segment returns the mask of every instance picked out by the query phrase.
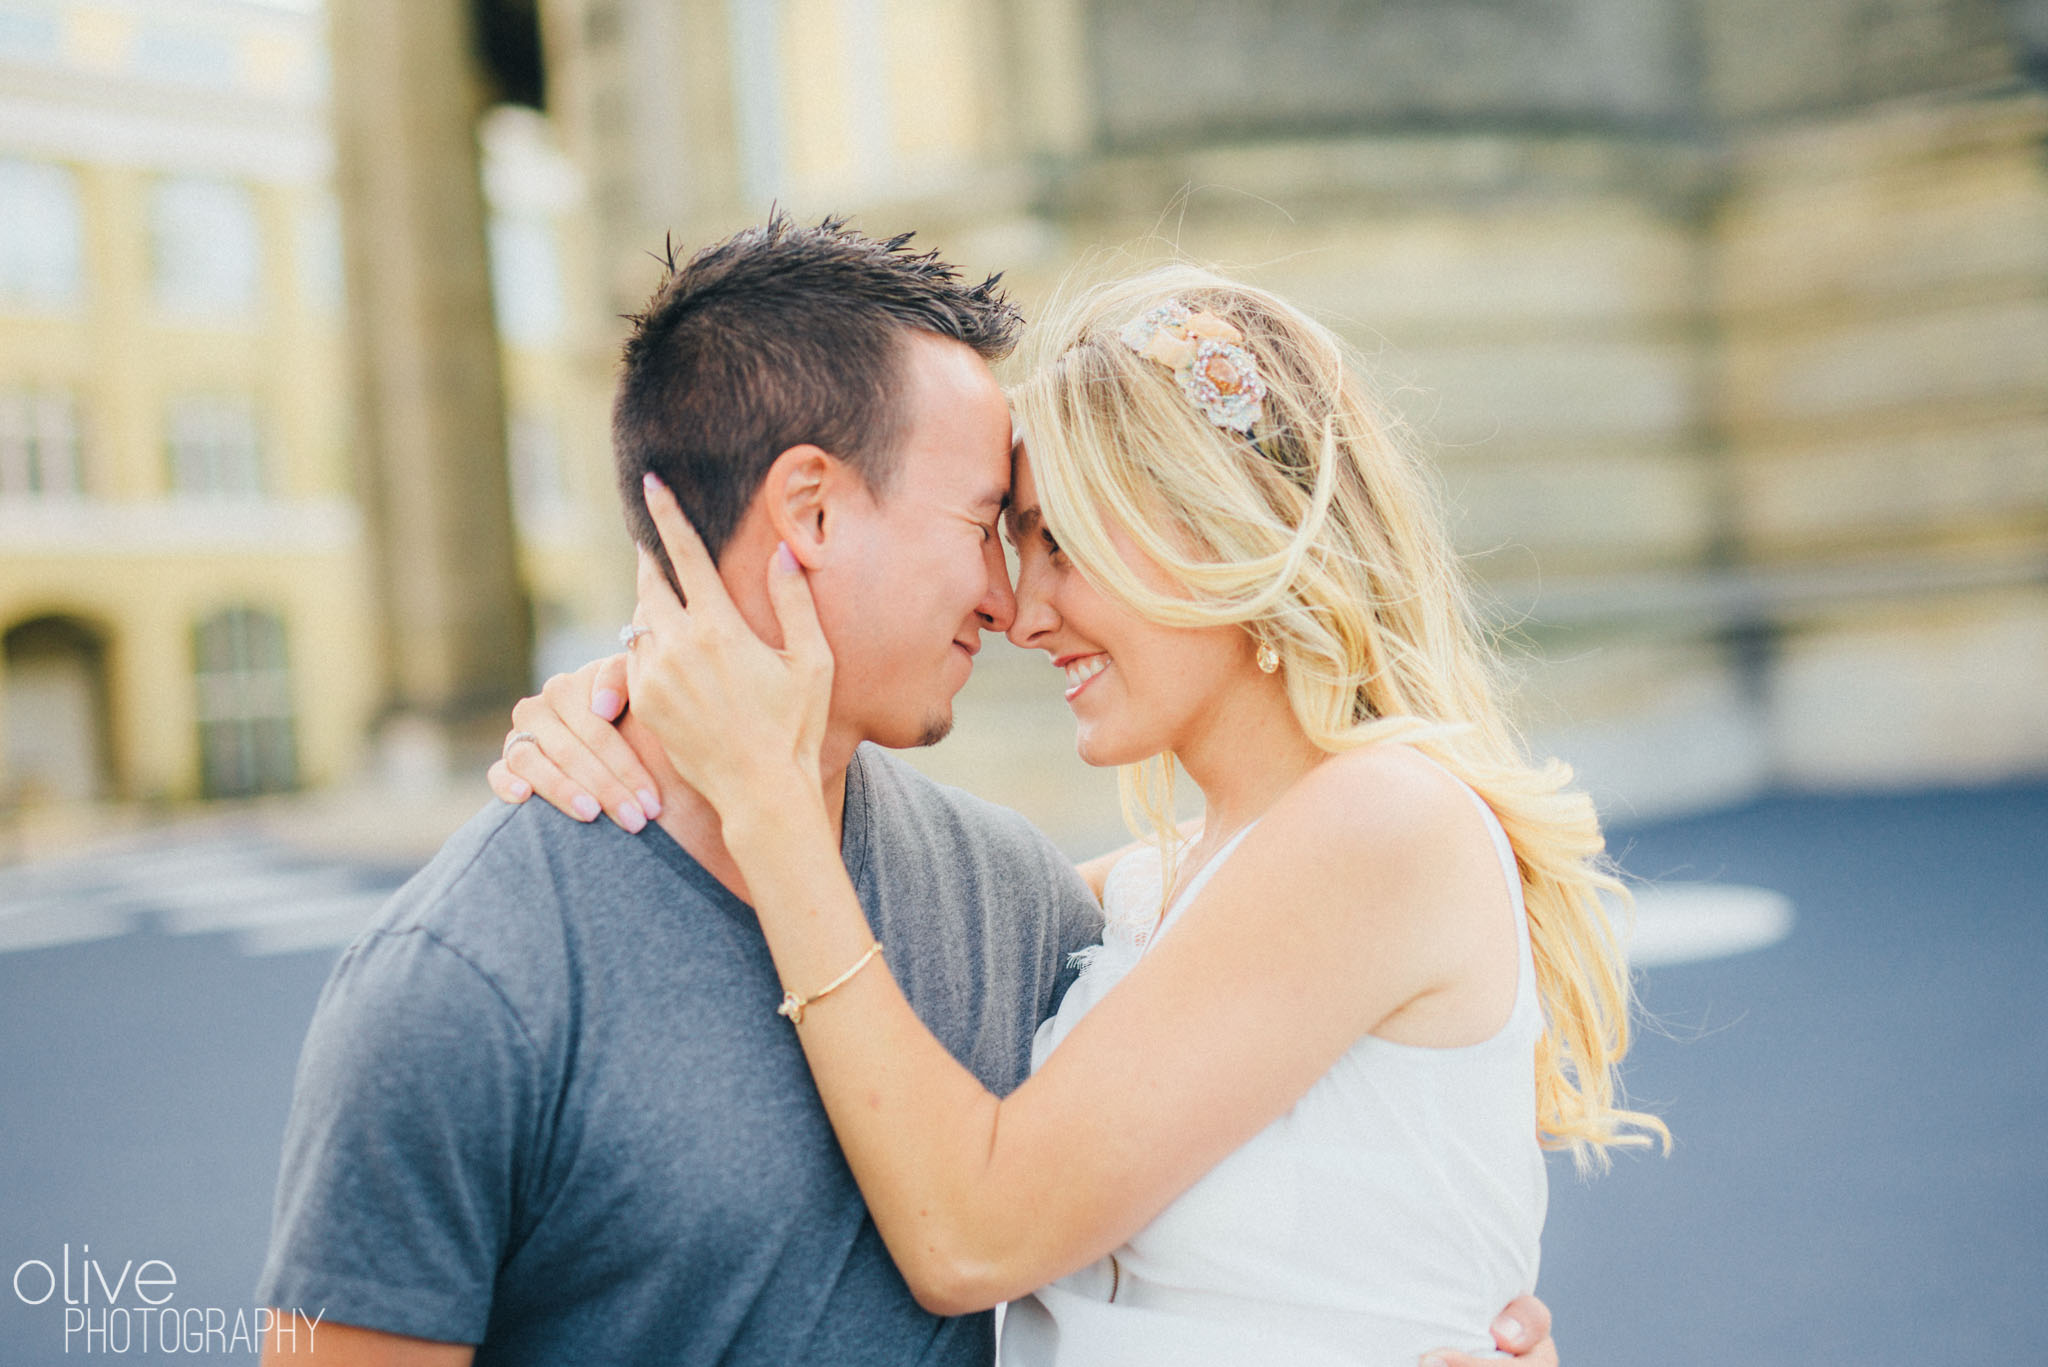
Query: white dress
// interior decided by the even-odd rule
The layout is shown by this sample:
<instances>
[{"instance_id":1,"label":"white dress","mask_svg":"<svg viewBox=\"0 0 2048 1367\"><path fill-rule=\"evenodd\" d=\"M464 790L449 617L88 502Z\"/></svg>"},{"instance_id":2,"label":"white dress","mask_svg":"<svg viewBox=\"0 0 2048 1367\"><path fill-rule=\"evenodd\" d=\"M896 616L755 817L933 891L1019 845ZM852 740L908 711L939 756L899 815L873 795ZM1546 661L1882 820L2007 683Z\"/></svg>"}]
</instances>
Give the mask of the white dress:
<instances>
[{"instance_id":1,"label":"white dress","mask_svg":"<svg viewBox=\"0 0 2048 1367\"><path fill-rule=\"evenodd\" d=\"M1489 808L1468 789L1490 829L1512 897L1520 949L1519 985L1508 1022L1494 1037L1473 1046L1432 1050L1364 1036L1289 1110L1194 1184L1113 1255L1007 1307L1001 1339L1001 1367L1129 1367L1133 1364L1410 1367L1432 1347L1490 1352L1490 1322L1512 1298L1534 1289L1548 1186L1535 1128L1534 1048L1543 1026L1518 872L1508 840ZM1106 932L1055 1016L1042 1024L1033 1045L1034 1070L1142 957L1161 893L1158 853L1143 849L1118 862L1105 887ZM1209 861L1149 936L1166 934L1248 829Z\"/></svg>"}]
</instances>

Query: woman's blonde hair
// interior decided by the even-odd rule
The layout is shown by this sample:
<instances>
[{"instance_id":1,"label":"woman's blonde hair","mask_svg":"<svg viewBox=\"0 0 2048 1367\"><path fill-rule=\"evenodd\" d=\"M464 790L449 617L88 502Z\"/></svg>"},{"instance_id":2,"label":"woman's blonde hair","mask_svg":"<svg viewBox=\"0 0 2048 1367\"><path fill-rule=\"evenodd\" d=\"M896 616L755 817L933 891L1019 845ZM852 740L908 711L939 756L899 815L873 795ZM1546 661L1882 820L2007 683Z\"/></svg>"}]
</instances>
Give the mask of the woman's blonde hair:
<instances>
[{"instance_id":1,"label":"woman's blonde hair","mask_svg":"<svg viewBox=\"0 0 2048 1367\"><path fill-rule=\"evenodd\" d=\"M1600 895L1629 896L1607 861L1595 809L1559 760L1531 764L1503 712L1498 658L1480 628L1462 565L1449 542L1431 475L1368 394L1355 355L1334 333L1273 296L1191 266L1175 265L1070 293L1026 339L1026 378L1012 393L1048 527L1088 581L1149 621L1193 628L1237 623L1278 652L1291 711L1310 739L1328 753L1399 740L1434 758L1479 792L1503 824L1519 865L1547 1027L1537 1048L1538 1128L1548 1147L1569 1149L1582 1169L1607 1162L1606 1148L1670 1137L1656 1117L1618 1108L1615 1070L1628 1045L1633 1000L1623 954ZM1213 424L1163 365L1137 354L1118 337L1120 329L1169 299L1223 318L1241 330L1267 386L1261 418L1248 436ZM1173 860L1172 755L1121 770L1126 819ZM1112 524L1169 574L1179 593L1150 589L1111 544Z\"/></svg>"}]
</instances>

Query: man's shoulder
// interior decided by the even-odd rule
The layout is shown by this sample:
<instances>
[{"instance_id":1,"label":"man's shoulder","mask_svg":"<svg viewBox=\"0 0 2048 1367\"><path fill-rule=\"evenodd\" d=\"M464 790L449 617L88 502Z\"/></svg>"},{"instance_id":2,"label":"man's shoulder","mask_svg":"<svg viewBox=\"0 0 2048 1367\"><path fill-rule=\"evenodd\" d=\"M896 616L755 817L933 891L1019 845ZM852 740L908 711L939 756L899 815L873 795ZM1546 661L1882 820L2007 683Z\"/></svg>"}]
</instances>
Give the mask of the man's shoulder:
<instances>
[{"instance_id":1,"label":"man's shoulder","mask_svg":"<svg viewBox=\"0 0 2048 1367\"><path fill-rule=\"evenodd\" d=\"M560 1007L573 970L576 918L595 906L616 904L611 894L623 874L640 861L614 847L632 839L607 822L582 824L537 801L511 807L493 800L453 834L431 860L403 885L340 959L335 977L352 979L359 993L381 979L386 990L369 995L404 1009L428 1007L419 998L426 982L451 975L476 978L527 1024Z\"/></svg>"},{"instance_id":2,"label":"man's shoulder","mask_svg":"<svg viewBox=\"0 0 2048 1367\"><path fill-rule=\"evenodd\" d=\"M1041 860L1056 866L1067 862L1047 836L1020 813L928 776L894 753L872 744L863 744L858 751L861 776L877 828L898 827L914 829L930 839L966 843L985 849L991 846L1015 858Z\"/></svg>"},{"instance_id":3,"label":"man's shoulder","mask_svg":"<svg viewBox=\"0 0 2048 1367\"><path fill-rule=\"evenodd\" d=\"M371 933L400 934L418 931L445 938L493 937L514 922L559 918L562 910L554 864L563 852L574 858L575 837L560 826L582 827L542 802L511 806L493 799L450 837L430 860L399 888L370 929Z\"/></svg>"}]
</instances>

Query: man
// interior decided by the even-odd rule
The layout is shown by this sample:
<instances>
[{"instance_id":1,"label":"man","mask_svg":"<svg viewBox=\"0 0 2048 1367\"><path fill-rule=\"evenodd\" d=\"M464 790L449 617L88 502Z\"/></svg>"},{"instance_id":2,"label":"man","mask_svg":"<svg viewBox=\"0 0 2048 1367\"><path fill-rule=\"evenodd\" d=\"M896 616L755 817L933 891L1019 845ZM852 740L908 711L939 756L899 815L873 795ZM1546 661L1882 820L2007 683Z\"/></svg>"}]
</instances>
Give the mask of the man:
<instances>
[{"instance_id":1,"label":"man","mask_svg":"<svg viewBox=\"0 0 2048 1367\"><path fill-rule=\"evenodd\" d=\"M991 1317L938 1318L917 1307L866 1216L788 1025L774 1014L782 989L710 807L681 783L630 715L620 724L649 781L612 802L626 826L575 823L540 803L487 809L462 830L342 959L320 1000L300 1065L261 1300L323 1316L316 1336L271 1346L269 1359L377 1363L987 1363L992 1353ZM943 737L983 630L1007 629L1015 609L994 526L1008 489L1009 415L986 365L1011 347L1018 319L990 280L968 288L945 263L826 225L804 230L779 217L675 266L630 336L615 412L614 441L629 520L642 547L659 547L639 494L643 474L657 474L685 504L749 623L772 634L764 567L779 542L805 565L837 666L823 759L847 864L897 980L941 1041L992 1090L1010 1091L1027 1071L1031 1031L1055 1004L1068 954L1095 936L1100 914L1080 878L1022 818L925 780L884 752Z\"/></svg>"}]
</instances>

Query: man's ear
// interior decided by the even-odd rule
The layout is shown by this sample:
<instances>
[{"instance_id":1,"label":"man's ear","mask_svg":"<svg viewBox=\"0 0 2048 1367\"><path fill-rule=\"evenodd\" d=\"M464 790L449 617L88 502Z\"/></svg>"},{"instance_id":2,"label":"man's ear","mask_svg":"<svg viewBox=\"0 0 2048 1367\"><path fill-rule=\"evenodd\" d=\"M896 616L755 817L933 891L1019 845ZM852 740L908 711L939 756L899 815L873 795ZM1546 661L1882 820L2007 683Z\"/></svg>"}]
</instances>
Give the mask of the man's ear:
<instances>
[{"instance_id":1,"label":"man's ear","mask_svg":"<svg viewBox=\"0 0 2048 1367\"><path fill-rule=\"evenodd\" d=\"M816 445L804 444L785 449L773 462L762 488L763 507L778 538L788 545L799 564L814 569L824 561L827 540L849 494L865 487L856 473L842 461Z\"/></svg>"}]
</instances>

